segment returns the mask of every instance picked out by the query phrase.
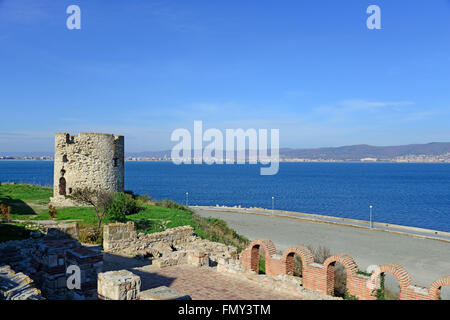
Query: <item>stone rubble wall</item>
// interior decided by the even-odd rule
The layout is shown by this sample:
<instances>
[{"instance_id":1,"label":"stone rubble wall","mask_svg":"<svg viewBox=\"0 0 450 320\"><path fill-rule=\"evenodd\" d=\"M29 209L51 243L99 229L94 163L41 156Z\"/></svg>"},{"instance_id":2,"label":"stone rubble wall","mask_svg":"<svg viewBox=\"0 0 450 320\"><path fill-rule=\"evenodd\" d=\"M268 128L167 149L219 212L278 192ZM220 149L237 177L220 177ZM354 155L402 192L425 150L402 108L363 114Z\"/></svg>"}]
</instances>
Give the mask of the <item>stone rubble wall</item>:
<instances>
[{"instance_id":1,"label":"stone rubble wall","mask_svg":"<svg viewBox=\"0 0 450 320\"><path fill-rule=\"evenodd\" d=\"M29 277L21 272L17 273L8 265L3 265L5 266L0 266L0 300L43 300L41 293L41 291L36 288L33 280Z\"/></svg>"},{"instance_id":2,"label":"stone rubble wall","mask_svg":"<svg viewBox=\"0 0 450 320\"><path fill-rule=\"evenodd\" d=\"M103 245L105 252L127 252L130 254L138 254L147 250L149 250L156 245L166 244L169 246L175 246L187 242L191 242L197 238L193 235L193 228L190 226L185 226L168 229L164 231L150 234L138 233L135 230L135 226L133 222L129 222L127 223L115 223L104 226L103 231Z\"/></svg>"},{"instance_id":3,"label":"stone rubble wall","mask_svg":"<svg viewBox=\"0 0 450 320\"><path fill-rule=\"evenodd\" d=\"M91 299L96 298L97 294L96 282L98 273L102 271L103 258L102 254L86 248L81 245L77 240L71 238L61 239L50 239L45 237L37 239L32 238L19 241L8 241L0 244L0 266L4 266L8 265L10 269L17 273L22 273L32 279L37 288L42 292L42 296L48 299ZM67 280L70 274L66 274L67 268L71 265L75 265L79 267L81 271L81 288L78 290L69 290L67 286ZM8 277L0 275L0 282L5 280Z\"/></svg>"},{"instance_id":4,"label":"stone rubble wall","mask_svg":"<svg viewBox=\"0 0 450 320\"><path fill-rule=\"evenodd\" d=\"M223 263L228 263L238 259L238 253L235 247L202 239L196 236L191 226L184 226L168 229L164 231L150 234L136 233L133 221L126 223L115 223L104 226L103 233L103 245L105 252L109 252L121 255L142 257L145 258L153 258L152 264L162 267L183 264L206 265L215 266L221 258ZM206 254L207 258L203 258Z\"/></svg>"}]
</instances>

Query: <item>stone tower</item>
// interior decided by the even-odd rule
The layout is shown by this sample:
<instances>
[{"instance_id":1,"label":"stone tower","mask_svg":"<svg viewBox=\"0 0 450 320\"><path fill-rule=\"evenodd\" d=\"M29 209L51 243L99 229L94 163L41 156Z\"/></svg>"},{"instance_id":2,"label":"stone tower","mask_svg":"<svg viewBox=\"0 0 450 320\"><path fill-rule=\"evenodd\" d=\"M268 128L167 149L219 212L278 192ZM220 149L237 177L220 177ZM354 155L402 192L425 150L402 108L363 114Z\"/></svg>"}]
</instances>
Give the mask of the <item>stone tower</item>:
<instances>
[{"instance_id":1,"label":"stone tower","mask_svg":"<svg viewBox=\"0 0 450 320\"><path fill-rule=\"evenodd\" d=\"M69 206L75 204L64 196L71 194L75 189L87 187L93 189L101 189L113 192L122 192L124 189L124 137L116 135L99 133L83 133L73 136L67 133L56 133L55 138L54 175L53 196L50 200L53 205L60 206Z\"/></svg>"}]
</instances>

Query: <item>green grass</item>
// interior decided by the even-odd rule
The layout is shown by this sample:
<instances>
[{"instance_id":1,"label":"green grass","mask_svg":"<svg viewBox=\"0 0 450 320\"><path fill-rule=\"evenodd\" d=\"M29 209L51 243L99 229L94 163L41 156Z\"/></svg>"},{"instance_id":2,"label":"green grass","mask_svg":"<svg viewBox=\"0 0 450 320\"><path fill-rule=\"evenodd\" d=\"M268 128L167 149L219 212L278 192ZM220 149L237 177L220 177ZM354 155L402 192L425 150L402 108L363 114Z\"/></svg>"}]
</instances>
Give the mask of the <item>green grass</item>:
<instances>
[{"instance_id":1,"label":"green grass","mask_svg":"<svg viewBox=\"0 0 450 320\"><path fill-rule=\"evenodd\" d=\"M244 249L249 243L249 240L228 227L225 221L218 219L201 217L182 205L167 201L162 201L157 203L161 206L144 203L139 203L141 209L138 213L126 216L128 221L134 221L138 232L147 233L151 233L163 231L169 228L188 225L192 226L196 234L202 238L235 246L240 250ZM26 220L49 220L48 207L49 197L52 196L52 189L37 186L21 185L0 185L0 203L4 203L12 207L11 219ZM80 230L83 228L95 228L97 221L94 209L90 207L66 207L64 208L57 208L56 220L76 220L80 226ZM102 224L113 222L109 217L104 217Z\"/></svg>"},{"instance_id":2,"label":"green grass","mask_svg":"<svg viewBox=\"0 0 450 320\"><path fill-rule=\"evenodd\" d=\"M76 220L86 225L96 225L97 221L96 215L94 209L89 207L65 207L63 208L57 208L57 214L55 220ZM48 209L35 216L32 220L49 220L50 218L49 214ZM106 218L104 222L108 222Z\"/></svg>"},{"instance_id":3,"label":"green grass","mask_svg":"<svg viewBox=\"0 0 450 320\"><path fill-rule=\"evenodd\" d=\"M23 201L28 200L42 200L48 202L49 198L53 195L53 189L45 187L37 186L33 185L17 184L2 184L0 187L0 198L5 197L10 197L15 199L19 199Z\"/></svg>"},{"instance_id":4,"label":"green grass","mask_svg":"<svg viewBox=\"0 0 450 320\"><path fill-rule=\"evenodd\" d=\"M53 191L51 188L30 185L12 184L2 184L0 187L0 202L12 207L11 208L11 219L29 219L28 215L34 215L44 211L46 208Z\"/></svg>"}]
</instances>

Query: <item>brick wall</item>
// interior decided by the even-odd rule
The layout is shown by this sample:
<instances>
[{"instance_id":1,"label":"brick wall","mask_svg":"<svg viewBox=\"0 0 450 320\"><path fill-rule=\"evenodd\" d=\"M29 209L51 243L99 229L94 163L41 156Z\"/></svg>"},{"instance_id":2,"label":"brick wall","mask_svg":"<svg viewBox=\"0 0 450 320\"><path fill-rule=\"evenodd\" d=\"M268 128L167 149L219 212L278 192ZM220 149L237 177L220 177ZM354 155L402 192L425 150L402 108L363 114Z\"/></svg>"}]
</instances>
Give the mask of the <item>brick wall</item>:
<instances>
[{"instance_id":1,"label":"brick wall","mask_svg":"<svg viewBox=\"0 0 450 320\"><path fill-rule=\"evenodd\" d=\"M316 291L323 294L332 295L334 290L334 268L336 263L342 264L346 271L346 285L348 294L356 297L362 300L376 300L376 293L379 288L381 275L388 273L392 274L397 278L400 288L400 300L439 300L442 286L450 286L450 275L442 277L431 284L429 288L425 288L413 285L408 271L400 265L394 264L386 264L381 266L369 276L358 273L358 267L353 258L344 254L330 256L323 264L315 263L311 251L307 248L303 246L297 246L289 248L280 256L276 256L276 249L272 241L266 239L253 241L241 254L240 261L244 269L252 271L258 272L259 256L259 252L260 248L264 249L265 263L266 274L270 276L287 275L293 275L294 255L297 254L300 258L302 262L302 284L304 288Z\"/></svg>"}]
</instances>

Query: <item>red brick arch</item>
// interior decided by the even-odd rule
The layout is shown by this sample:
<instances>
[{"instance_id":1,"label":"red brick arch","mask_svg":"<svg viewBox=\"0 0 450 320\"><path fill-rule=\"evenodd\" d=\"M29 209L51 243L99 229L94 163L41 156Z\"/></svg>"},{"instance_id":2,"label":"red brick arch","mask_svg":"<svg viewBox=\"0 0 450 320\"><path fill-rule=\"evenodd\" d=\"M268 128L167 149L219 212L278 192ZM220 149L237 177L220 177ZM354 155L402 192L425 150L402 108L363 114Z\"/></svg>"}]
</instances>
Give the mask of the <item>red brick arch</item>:
<instances>
[{"instance_id":1,"label":"red brick arch","mask_svg":"<svg viewBox=\"0 0 450 320\"><path fill-rule=\"evenodd\" d=\"M261 246L264 250L265 259L266 263L270 262L272 256L276 253L276 249L275 246L271 240L267 239L264 239L260 240L256 240L251 242L248 248L250 251L250 266L252 271L258 272L259 268L259 250Z\"/></svg>"},{"instance_id":2,"label":"red brick arch","mask_svg":"<svg viewBox=\"0 0 450 320\"><path fill-rule=\"evenodd\" d=\"M349 281L350 283L349 279L355 275L358 268L356 263L353 258L345 254L338 255L334 255L326 259L323 264L326 275L326 291L328 295L333 295L334 291L334 266L336 262L338 262L343 265L346 270L346 281L348 287Z\"/></svg>"},{"instance_id":3,"label":"red brick arch","mask_svg":"<svg viewBox=\"0 0 450 320\"><path fill-rule=\"evenodd\" d=\"M380 275L385 273L389 273L395 276L397 279L399 283L400 289L400 300L406 299L404 297L404 296L407 290L408 286L410 286L412 283L409 273L403 266L396 264L386 264L381 266L380 265L379 273Z\"/></svg>"},{"instance_id":4,"label":"red brick arch","mask_svg":"<svg viewBox=\"0 0 450 320\"><path fill-rule=\"evenodd\" d=\"M442 277L432 283L429 288L429 294L431 298L431 299L438 300L439 300L441 293L441 288L444 286L450 286L450 275L449 275Z\"/></svg>"},{"instance_id":5,"label":"red brick arch","mask_svg":"<svg viewBox=\"0 0 450 320\"><path fill-rule=\"evenodd\" d=\"M294 261L294 255L296 254L301 258L303 271L304 267L311 263L315 262L314 261L312 253L307 247L301 246L295 246L285 250L282 257L281 256L281 261L285 266L285 274L292 275L293 275Z\"/></svg>"},{"instance_id":6,"label":"red brick arch","mask_svg":"<svg viewBox=\"0 0 450 320\"><path fill-rule=\"evenodd\" d=\"M334 265L334 263L338 262L342 264L345 268L347 273L347 276L355 274L358 269L357 265L353 258L350 256L345 254L341 254L339 255L334 255L326 259L324 263L323 264L325 269L327 269L330 265Z\"/></svg>"}]
</instances>

